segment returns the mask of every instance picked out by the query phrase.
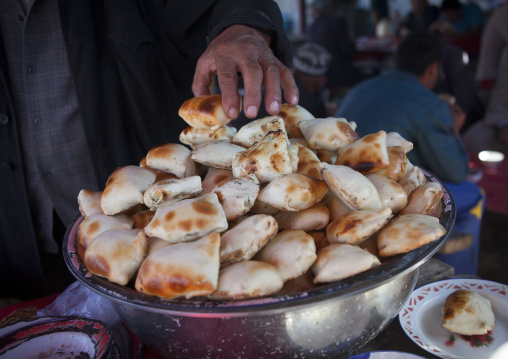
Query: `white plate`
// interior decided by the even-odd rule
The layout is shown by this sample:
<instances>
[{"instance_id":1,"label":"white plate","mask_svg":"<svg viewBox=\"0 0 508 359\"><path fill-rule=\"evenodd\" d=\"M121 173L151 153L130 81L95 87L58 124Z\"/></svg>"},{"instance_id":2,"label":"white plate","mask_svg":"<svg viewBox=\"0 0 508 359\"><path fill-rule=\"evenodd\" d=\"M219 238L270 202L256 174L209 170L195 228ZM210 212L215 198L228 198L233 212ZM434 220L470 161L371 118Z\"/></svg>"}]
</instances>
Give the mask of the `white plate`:
<instances>
[{"instance_id":1,"label":"white plate","mask_svg":"<svg viewBox=\"0 0 508 359\"><path fill-rule=\"evenodd\" d=\"M494 282L476 279L451 279L428 284L415 290L399 313L399 321L406 334L418 345L429 352L442 358L451 359L472 359L507 358L506 346L499 348L508 342L508 289L506 285ZM468 289L473 290L487 297L491 302L496 321L496 325L492 332L493 342L482 347L473 347L459 335L453 334L455 338L453 344L448 341L453 333L441 327L442 316L441 307L448 295L459 289ZM500 356L500 350L504 350L504 355Z\"/></svg>"},{"instance_id":2,"label":"white plate","mask_svg":"<svg viewBox=\"0 0 508 359\"><path fill-rule=\"evenodd\" d=\"M395 351L373 351L375 352L364 353L355 355L347 359L425 359L423 357L408 353Z\"/></svg>"}]
</instances>

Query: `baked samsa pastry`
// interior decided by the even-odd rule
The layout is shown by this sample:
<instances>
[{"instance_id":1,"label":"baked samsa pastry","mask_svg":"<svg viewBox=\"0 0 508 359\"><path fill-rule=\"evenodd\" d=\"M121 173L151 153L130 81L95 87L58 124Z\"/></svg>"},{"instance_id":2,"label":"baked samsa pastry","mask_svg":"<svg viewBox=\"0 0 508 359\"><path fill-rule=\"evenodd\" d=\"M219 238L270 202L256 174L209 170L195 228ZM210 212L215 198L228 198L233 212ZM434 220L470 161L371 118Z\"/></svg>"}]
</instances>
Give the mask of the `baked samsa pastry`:
<instances>
[{"instance_id":1,"label":"baked samsa pastry","mask_svg":"<svg viewBox=\"0 0 508 359\"><path fill-rule=\"evenodd\" d=\"M278 177L285 174L289 174L294 172L288 150L288 143L286 135L283 130L269 132L269 133L255 144L243 152L237 153L233 160L233 175L237 177L242 177L253 174L257 177L260 183L264 183L269 182Z\"/></svg>"},{"instance_id":2,"label":"baked samsa pastry","mask_svg":"<svg viewBox=\"0 0 508 359\"><path fill-rule=\"evenodd\" d=\"M388 166L376 172L377 173L384 175L398 182L402 176L406 173L406 169L407 161L406 153L403 147L399 146L392 146L387 148L389 162Z\"/></svg>"},{"instance_id":3,"label":"baked samsa pastry","mask_svg":"<svg viewBox=\"0 0 508 359\"><path fill-rule=\"evenodd\" d=\"M340 148L349 144L359 139L358 135L351 126L346 119L329 117L330 118L319 118L312 120L299 122L299 127L303 135L311 149L322 149L330 151L336 151Z\"/></svg>"},{"instance_id":4,"label":"baked samsa pastry","mask_svg":"<svg viewBox=\"0 0 508 359\"><path fill-rule=\"evenodd\" d=\"M249 211L254 204L259 193L260 187L258 180L255 176L245 177L236 177L232 176L218 183L211 192L216 193L224 211L228 222L233 220L243 215Z\"/></svg>"},{"instance_id":5,"label":"baked samsa pastry","mask_svg":"<svg viewBox=\"0 0 508 359\"><path fill-rule=\"evenodd\" d=\"M236 300L253 298L273 295L280 291L284 283L279 273L275 267L265 262L251 260L247 260L233 264L220 270L217 290L209 296L210 298L220 300Z\"/></svg>"},{"instance_id":6,"label":"baked samsa pastry","mask_svg":"<svg viewBox=\"0 0 508 359\"><path fill-rule=\"evenodd\" d=\"M328 190L328 188L322 180L310 176L299 174L288 174L279 177L273 180L260 191L257 200L284 211L297 211L309 208L321 200Z\"/></svg>"},{"instance_id":7,"label":"baked samsa pastry","mask_svg":"<svg viewBox=\"0 0 508 359\"><path fill-rule=\"evenodd\" d=\"M103 213L100 203L103 191L93 191L82 189L79 193L77 198L78 202L79 210L81 214L85 218L95 213Z\"/></svg>"},{"instance_id":8,"label":"baked samsa pastry","mask_svg":"<svg viewBox=\"0 0 508 359\"><path fill-rule=\"evenodd\" d=\"M322 177L333 193L353 210L367 209L374 210L382 210L382 205L381 199L374 184L370 181L361 173L349 167L341 165L332 165L325 163L321 163L320 168Z\"/></svg>"},{"instance_id":9,"label":"baked samsa pastry","mask_svg":"<svg viewBox=\"0 0 508 359\"><path fill-rule=\"evenodd\" d=\"M152 210L175 203L183 199L193 197L202 191L201 180L200 176L191 176L179 179L173 179L157 182L150 186L144 193L144 204Z\"/></svg>"},{"instance_id":10,"label":"baked samsa pastry","mask_svg":"<svg viewBox=\"0 0 508 359\"><path fill-rule=\"evenodd\" d=\"M269 241L253 259L266 262L276 267L283 280L286 281L298 277L307 271L312 265L316 258L316 249L313 237L301 230L287 230L281 232Z\"/></svg>"},{"instance_id":11,"label":"baked samsa pastry","mask_svg":"<svg viewBox=\"0 0 508 359\"><path fill-rule=\"evenodd\" d=\"M136 166L131 165L123 167L117 168L108 178L105 188L101 197L101 207L105 215L114 215L126 210L138 204L144 204L143 196L146 189L154 183L156 177L154 171Z\"/></svg>"},{"instance_id":12,"label":"baked samsa pastry","mask_svg":"<svg viewBox=\"0 0 508 359\"><path fill-rule=\"evenodd\" d=\"M398 146L399 146L403 147L406 153L411 151L413 148L413 143L409 141L404 138L397 132L388 132L387 135L386 139L386 143L387 147Z\"/></svg>"},{"instance_id":13,"label":"baked samsa pastry","mask_svg":"<svg viewBox=\"0 0 508 359\"><path fill-rule=\"evenodd\" d=\"M181 297L190 298L197 296L209 295L215 291L217 287L219 270L219 257L220 233L213 232L193 242L173 244L155 251L145 258L139 270L135 284L136 290L166 299Z\"/></svg>"},{"instance_id":14,"label":"baked samsa pastry","mask_svg":"<svg viewBox=\"0 0 508 359\"><path fill-rule=\"evenodd\" d=\"M143 230L137 229L114 229L105 232L96 237L94 241L87 247L84 258L84 262L88 270L92 273L106 278L112 282L122 285L126 285L136 272L145 258L148 244L147 239Z\"/></svg>"},{"instance_id":15,"label":"baked samsa pastry","mask_svg":"<svg viewBox=\"0 0 508 359\"><path fill-rule=\"evenodd\" d=\"M344 243L356 245L362 242L371 236L386 224L393 216L390 208L386 208L380 211L364 210L350 212L329 223L326 228L327 238L330 243Z\"/></svg>"},{"instance_id":16,"label":"baked samsa pastry","mask_svg":"<svg viewBox=\"0 0 508 359\"><path fill-rule=\"evenodd\" d=\"M206 166L223 169L231 170L233 159L236 154L245 150L243 147L227 142L212 142L198 146L191 154L191 159Z\"/></svg>"},{"instance_id":17,"label":"baked samsa pastry","mask_svg":"<svg viewBox=\"0 0 508 359\"><path fill-rule=\"evenodd\" d=\"M119 214L112 216L108 216L101 213L96 213L86 218L79 224L76 235L78 241L83 247L87 248L96 237L106 231L113 229L132 229L134 223L133 219L124 214Z\"/></svg>"},{"instance_id":18,"label":"baked samsa pastry","mask_svg":"<svg viewBox=\"0 0 508 359\"><path fill-rule=\"evenodd\" d=\"M148 240L147 255L147 256L156 251L167 246L172 245L172 244L166 241L156 237L148 237L147 240Z\"/></svg>"},{"instance_id":19,"label":"baked samsa pastry","mask_svg":"<svg viewBox=\"0 0 508 359\"><path fill-rule=\"evenodd\" d=\"M438 218L427 215L419 214L405 214L394 219L379 231L377 241L380 255L384 257L390 256L411 251L431 242L437 239L446 233L446 229L440 224Z\"/></svg>"},{"instance_id":20,"label":"baked samsa pastry","mask_svg":"<svg viewBox=\"0 0 508 359\"><path fill-rule=\"evenodd\" d=\"M327 191L327 192L323 198L320 203L326 206L329 211L330 215L330 222L334 220L343 215L352 211L353 210L340 199L331 191Z\"/></svg>"},{"instance_id":21,"label":"baked samsa pastry","mask_svg":"<svg viewBox=\"0 0 508 359\"><path fill-rule=\"evenodd\" d=\"M442 306L442 327L455 333L468 336L473 335L483 335L494 329L496 322L491 303L488 298L472 290L461 289L455 291L447 296Z\"/></svg>"},{"instance_id":22,"label":"baked samsa pastry","mask_svg":"<svg viewBox=\"0 0 508 359\"><path fill-rule=\"evenodd\" d=\"M249 148L264 137L270 132L280 130L284 132L286 139L287 137L285 126L282 118L278 116L268 116L263 118L252 121L241 127L233 138L232 142L237 145L245 148Z\"/></svg>"},{"instance_id":23,"label":"baked samsa pastry","mask_svg":"<svg viewBox=\"0 0 508 359\"><path fill-rule=\"evenodd\" d=\"M408 196L406 192L402 186L392 179L386 176L379 173L374 173L366 175L366 176L375 186L381 199L382 204L382 208L390 208L393 213L397 213L407 206L408 200Z\"/></svg>"},{"instance_id":24,"label":"baked samsa pastry","mask_svg":"<svg viewBox=\"0 0 508 359\"><path fill-rule=\"evenodd\" d=\"M218 199L216 193L207 193L201 197L192 199L186 199L167 206L158 208L151 222L145 228L145 233L151 237L156 237L175 243L191 241L204 236L214 231L221 233L225 231L228 227L226 216Z\"/></svg>"},{"instance_id":25,"label":"baked samsa pastry","mask_svg":"<svg viewBox=\"0 0 508 359\"><path fill-rule=\"evenodd\" d=\"M286 103L281 105L281 110L278 115L283 119L287 133L289 138L303 138L303 134L301 132L299 127L299 123L304 120L312 120L316 118L308 111L300 105L292 106Z\"/></svg>"},{"instance_id":26,"label":"baked samsa pastry","mask_svg":"<svg viewBox=\"0 0 508 359\"><path fill-rule=\"evenodd\" d=\"M197 175L196 165L191 158L191 151L183 145L175 143L170 143L154 147L150 149L146 156L146 163L150 168L155 169L176 175L178 178L182 178Z\"/></svg>"},{"instance_id":27,"label":"baked samsa pastry","mask_svg":"<svg viewBox=\"0 0 508 359\"><path fill-rule=\"evenodd\" d=\"M319 166L321 162L320 160L314 152L308 148L300 144L297 144L298 152L298 156L297 173L312 176L320 179L321 177Z\"/></svg>"},{"instance_id":28,"label":"baked samsa pastry","mask_svg":"<svg viewBox=\"0 0 508 359\"><path fill-rule=\"evenodd\" d=\"M207 95L199 96L186 100L181 106L178 113L181 118L189 125L200 130L215 130L225 125L231 121L227 116L222 105L222 97L219 93L214 95Z\"/></svg>"},{"instance_id":29,"label":"baked samsa pastry","mask_svg":"<svg viewBox=\"0 0 508 359\"><path fill-rule=\"evenodd\" d=\"M414 165L410 170L406 172L398 182L405 190L408 195L416 188L421 185L427 182L427 180L424 174L420 168Z\"/></svg>"},{"instance_id":30,"label":"baked samsa pastry","mask_svg":"<svg viewBox=\"0 0 508 359\"><path fill-rule=\"evenodd\" d=\"M232 228L223 233L221 237L220 256L221 266L225 266L239 261L251 259L258 251L266 245L266 243L276 235L278 231L278 226L276 221L272 216L261 214L250 216Z\"/></svg>"},{"instance_id":31,"label":"baked samsa pastry","mask_svg":"<svg viewBox=\"0 0 508 359\"><path fill-rule=\"evenodd\" d=\"M386 144L386 131L379 131L379 133L367 135L345 146L341 147L338 151L338 154L335 165L345 165L363 174L369 174L381 170L389 165L389 159Z\"/></svg>"},{"instance_id":32,"label":"baked samsa pastry","mask_svg":"<svg viewBox=\"0 0 508 359\"><path fill-rule=\"evenodd\" d=\"M211 192L217 184L226 179L233 176L233 172L231 170L221 169L210 167L207 172L202 182L203 194Z\"/></svg>"},{"instance_id":33,"label":"baked samsa pastry","mask_svg":"<svg viewBox=\"0 0 508 359\"><path fill-rule=\"evenodd\" d=\"M281 211L274 215L280 229L283 230L295 229L304 231L319 230L325 228L329 222L330 213L327 207L320 203L317 203L306 209L299 211Z\"/></svg>"},{"instance_id":34,"label":"baked samsa pastry","mask_svg":"<svg viewBox=\"0 0 508 359\"><path fill-rule=\"evenodd\" d=\"M368 270L376 266L380 265L379 259L370 253L356 246L339 243L331 244L320 250L317 255L317 260L311 268L315 275L314 283L326 283L344 279Z\"/></svg>"},{"instance_id":35,"label":"baked samsa pastry","mask_svg":"<svg viewBox=\"0 0 508 359\"><path fill-rule=\"evenodd\" d=\"M406 207L399 214L420 214L431 215L439 204L444 193L441 187L438 183L432 182L428 182L421 185L416 188L409 194L408 199L408 203Z\"/></svg>"},{"instance_id":36,"label":"baked samsa pastry","mask_svg":"<svg viewBox=\"0 0 508 359\"><path fill-rule=\"evenodd\" d=\"M215 142L231 142L233 137L237 132L237 128L230 126L222 126L217 129L213 130L202 130L195 128L191 126L187 126L180 134L179 138L180 142L189 146L194 149L198 146L206 143Z\"/></svg>"},{"instance_id":37,"label":"baked samsa pastry","mask_svg":"<svg viewBox=\"0 0 508 359\"><path fill-rule=\"evenodd\" d=\"M155 216L155 211L153 211L149 209L143 211L141 211L131 215L131 217L134 222L133 228L138 229L144 229L153 218L154 214Z\"/></svg>"}]
</instances>

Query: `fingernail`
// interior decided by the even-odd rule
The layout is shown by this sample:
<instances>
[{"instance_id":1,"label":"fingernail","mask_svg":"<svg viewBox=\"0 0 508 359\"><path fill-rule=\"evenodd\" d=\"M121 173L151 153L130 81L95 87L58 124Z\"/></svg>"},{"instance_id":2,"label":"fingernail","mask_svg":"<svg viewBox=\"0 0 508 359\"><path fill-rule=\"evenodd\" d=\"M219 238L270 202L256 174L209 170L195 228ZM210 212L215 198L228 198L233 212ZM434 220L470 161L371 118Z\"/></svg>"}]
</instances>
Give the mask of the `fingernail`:
<instances>
[{"instance_id":1,"label":"fingernail","mask_svg":"<svg viewBox=\"0 0 508 359\"><path fill-rule=\"evenodd\" d=\"M278 102L277 101L273 101L270 105L270 111L274 113L278 113L280 111L280 107Z\"/></svg>"},{"instance_id":2,"label":"fingernail","mask_svg":"<svg viewBox=\"0 0 508 359\"><path fill-rule=\"evenodd\" d=\"M246 111L246 115L251 118L256 116L257 114L257 107L255 106L249 106Z\"/></svg>"},{"instance_id":3,"label":"fingernail","mask_svg":"<svg viewBox=\"0 0 508 359\"><path fill-rule=\"evenodd\" d=\"M229 109L228 113L228 117L232 119L236 119L238 116L238 112L236 108L232 108L230 109Z\"/></svg>"},{"instance_id":4,"label":"fingernail","mask_svg":"<svg viewBox=\"0 0 508 359\"><path fill-rule=\"evenodd\" d=\"M292 95L291 99L291 103L293 104L297 104L298 100L298 97L296 95Z\"/></svg>"}]
</instances>

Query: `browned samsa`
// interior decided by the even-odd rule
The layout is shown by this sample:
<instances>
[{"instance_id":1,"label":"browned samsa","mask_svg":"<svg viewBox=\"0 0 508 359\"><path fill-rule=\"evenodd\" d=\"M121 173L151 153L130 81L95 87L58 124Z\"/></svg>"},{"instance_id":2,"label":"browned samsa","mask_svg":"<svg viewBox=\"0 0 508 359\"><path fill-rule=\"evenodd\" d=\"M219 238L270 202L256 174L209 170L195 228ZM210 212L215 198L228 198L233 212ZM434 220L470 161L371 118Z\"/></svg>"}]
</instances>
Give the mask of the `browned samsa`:
<instances>
[{"instance_id":1,"label":"browned samsa","mask_svg":"<svg viewBox=\"0 0 508 359\"><path fill-rule=\"evenodd\" d=\"M178 113L181 118L189 125L200 130L215 130L227 124L231 119L226 115L222 105L222 97L219 93L215 95L205 95L192 98L185 101L180 108Z\"/></svg>"}]
</instances>

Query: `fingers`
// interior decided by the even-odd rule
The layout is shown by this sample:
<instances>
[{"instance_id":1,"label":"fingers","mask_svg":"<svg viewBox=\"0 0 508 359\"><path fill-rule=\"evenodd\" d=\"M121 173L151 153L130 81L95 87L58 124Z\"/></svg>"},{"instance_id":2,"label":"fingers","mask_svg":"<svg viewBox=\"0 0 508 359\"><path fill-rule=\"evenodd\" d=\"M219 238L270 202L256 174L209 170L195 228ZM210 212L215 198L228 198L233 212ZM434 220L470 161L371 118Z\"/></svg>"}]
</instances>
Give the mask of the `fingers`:
<instances>
[{"instance_id":1,"label":"fingers","mask_svg":"<svg viewBox=\"0 0 508 359\"><path fill-rule=\"evenodd\" d=\"M211 62L208 58L205 53L198 61L195 72L192 85L192 91L194 96L209 95L210 93L210 87L212 83L212 79L215 72L215 70L212 66Z\"/></svg>"}]
</instances>

